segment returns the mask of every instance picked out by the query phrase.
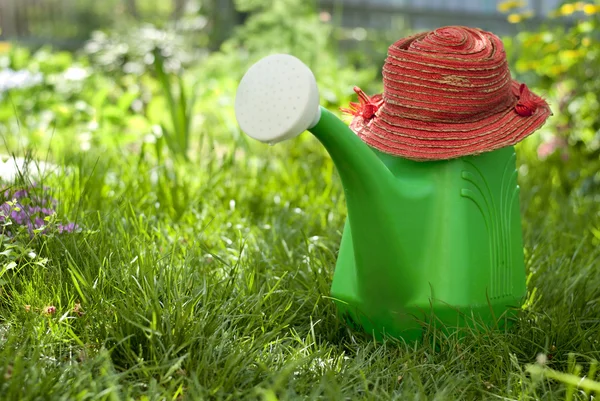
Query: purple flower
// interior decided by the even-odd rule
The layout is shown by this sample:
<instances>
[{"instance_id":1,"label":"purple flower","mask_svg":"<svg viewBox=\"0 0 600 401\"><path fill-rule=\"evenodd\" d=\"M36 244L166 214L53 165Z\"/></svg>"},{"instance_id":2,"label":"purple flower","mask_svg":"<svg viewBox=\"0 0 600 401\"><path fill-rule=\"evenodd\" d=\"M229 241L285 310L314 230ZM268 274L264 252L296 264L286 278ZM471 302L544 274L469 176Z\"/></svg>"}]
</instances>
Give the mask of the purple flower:
<instances>
[{"instance_id":1,"label":"purple flower","mask_svg":"<svg viewBox=\"0 0 600 401\"><path fill-rule=\"evenodd\" d=\"M13 210L10 215L11 219L15 221L17 224L22 225L25 221L26 218L25 213L22 208L19 210Z\"/></svg>"},{"instance_id":2,"label":"purple flower","mask_svg":"<svg viewBox=\"0 0 600 401\"><path fill-rule=\"evenodd\" d=\"M9 204L8 203L4 203L0 205L0 218L3 222L6 216L7 218L10 213L11 208Z\"/></svg>"},{"instance_id":3,"label":"purple flower","mask_svg":"<svg viewBox=\"0 0 600 401\"><path fill-rule=\"evenodd\" d=\"M18 189L13 192L8 189L3 191L4 199L0 199L0 222L5 223L5 225L12 224L25 227L32 236L36 230L42 229L44 234L54 229L59 233L72 233L79 228L75 223L60 223L52 224L52 221L48 222L44 219L55 214L54 208L57 204L57 200L48 195L49 188L45 187L41 188L36 184L30 187ZM4 235L12 236L13 235L4 228Z\"/></svg>"},{"instance_id":4,"label":"purple flower","mask_svg":"<svg viewBox=\"0 0 600 401\"><path fill-rule=\"evenodd\" d=\"M59 233L67 232L70 233L74 232L75 230L79 228L79 226L72 222L65 225L61 224L58 224L57 228Z\"/></svg>"},{"instance_id":5,"label":"purple flower","mask_svg":"<svg viewBox=\"0 0 600 401\"><path fill-rule=\"evenodd\" d=\"M45 220L39 217L35 217L35 219L34 223L36 228L40 228L44 226L45 224Z\"/></svg>"},{"instance_id":6,"label":"purple flower","mask_svg":"<svg viewBox=\"0 0 600 401\"><path fill-rule=\"evenodd\" d=\"M13 199L20 199L28 197L29 193L27 190L23 189L24 190L19 190L15 192L12 196Z\"/></svg>"}]
</instances>

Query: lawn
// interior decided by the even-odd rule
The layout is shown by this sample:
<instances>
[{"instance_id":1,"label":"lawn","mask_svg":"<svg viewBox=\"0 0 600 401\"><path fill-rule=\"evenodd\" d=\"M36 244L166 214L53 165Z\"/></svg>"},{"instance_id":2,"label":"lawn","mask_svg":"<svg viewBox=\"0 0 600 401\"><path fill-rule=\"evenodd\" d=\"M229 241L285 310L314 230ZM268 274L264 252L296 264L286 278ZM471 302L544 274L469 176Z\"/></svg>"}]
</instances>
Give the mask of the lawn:
<instances>
[{"instance_id":1,"label":"lawn","mask_svg":"<svg viewBox=\"0 0 600 401\"><path fill-rule=\"evenodd\" d=\"M42 183L57 201L56 218L71 219L80 227L73 232L23 233L2 239L2 257L5 270L11 260L17 264L2 274L0 380L3 399L239 399L348 398L447 399L564 399L564 386L527 375L526 368L545 354L549 367L568 372L570 352L585 371L598 354L600 282L598 240L592 233L599 220L596 203L556 197L543 183L527 182L522 195L527 269L530 273L531 298L517 324L507 332L465 333L460 341L432 329L424 343L413 345L391 340L379 343L340 324L328 294L345 211L341 187L331 163L308 133L299 142L261 149L252 155L229 153L220 159L208 151L201 164L181 164L179 182L168 182L167 172L139 162L135 157L107 161L100 157L82 157L76 168L48 175ZM177 216L164 205L163 190L180 199L183 212Z\"/></svg>"},{"instance_id":2,"label":"lawn","mask_svg":"<svg viewBox=\"0 0 600 401\"><path fill-rule=\"evenodd\" d=\"M527 374L527 367L546 355L547 365L556 370L575 372L574 361L585 371L598 356L600 287L597 203L576 197L564 198L527 174L522 193L525 248L531 297L515 327L506 332L466 333L461 341L431 329L424 344L412 345L392 340L380 342L346 327L338 320L328 293L345 213L342 188L331 162L308 133L297 140L275 147L257 147L252 154L229 148L220 155L208 148L199 162L178 162L173 169L155 167L135 156L85 154L70 166L47 175L35 189L57 200L55 219L78 224L73 233L59 233L55 221L48 221L49 231L30 234L26 231L2 237L2 255L0 382L3 399L254 399L258 396L266 400L303 398L342 399L565 399L565 386ZM30 182L18 179L7 185L13 195L16 188L30 187Z\"/></svg>"},{"instance_id":3,"label":"lawn","mask_svg":"<svg viewBox=\"0 0 600 401\"><path fill-rule=\"evenodd\" d=\"M24 72L19 84L0 93L0 131L5 162L11 164L10 154L53 164L41 175L29 170L1 180L0 291L0 398L7 400L137 400L260 399L265 401L294 399L505 400L589 400L600 385L596 380L596 360L600 359L600 217L597 190L577 186L571 176L575 169L583 180L586 164L579 148L570 149L568 160L557 151L545 159L538 155L539 136L535 135L517 147L528 292L515 325L504 331L445 333L437 327L428 327L422 342L414 344L395 339L380 341L347 327L337 316L329 292L346 212L343 190L332 161L310 133L272 147L248 140L238 129L232 112L236 84L253 57L218 53L178 74L159 55L139 73L125 72L116 60L102 64L89 57L43 49L34 53L18 47L0 55L3 65ZM356 72L321 54L316 68L324 104L334 111L351 99L353 84L372 89L376 78L372 71Z\"/></svg>"}]
</instances>

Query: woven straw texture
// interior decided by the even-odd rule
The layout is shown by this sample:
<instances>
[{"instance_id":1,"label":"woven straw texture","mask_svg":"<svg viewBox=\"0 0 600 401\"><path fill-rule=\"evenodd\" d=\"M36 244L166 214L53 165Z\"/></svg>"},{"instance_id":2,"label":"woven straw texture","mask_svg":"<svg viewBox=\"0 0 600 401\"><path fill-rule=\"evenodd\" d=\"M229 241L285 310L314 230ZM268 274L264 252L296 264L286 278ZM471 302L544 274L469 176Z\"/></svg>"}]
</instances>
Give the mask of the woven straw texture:
<instances>
[{"instance_id":1,"label":"woven straw texture","mask_svg":"<svg viewBox=\"0 0 600 401\"><path fill-rule=\"evenodd\" d=\"M360 100L341 110L354 116L350 126L364 142L383 152L419 161L447 159L477 154L516 144L542 126L552 113L545 100L530 91L527 86L512 79L501 40L493 34L476 28L449 26L401 39L389 47L388 54L383 67L384 93L370 97L355 87Z\"/></svg>"}]
</instances>

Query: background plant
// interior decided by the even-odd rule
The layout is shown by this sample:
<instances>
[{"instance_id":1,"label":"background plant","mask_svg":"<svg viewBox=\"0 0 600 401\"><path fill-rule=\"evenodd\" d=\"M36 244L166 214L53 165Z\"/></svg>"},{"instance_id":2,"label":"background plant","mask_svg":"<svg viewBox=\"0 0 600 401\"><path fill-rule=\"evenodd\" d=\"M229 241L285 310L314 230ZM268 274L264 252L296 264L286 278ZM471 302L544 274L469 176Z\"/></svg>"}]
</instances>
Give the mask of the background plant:
<instances>
[{"instance_id":1,"label":"background plant","mask_svg":"<svg viewBox=\"0 0 600 401\"><path fill-rule=\"evenodd\" d=\"M2 183L4 223L10 220L11 235L0 235L0 393L7 398L49 398L56 394L73 399L228 399L356 399L589 399L598 386L595 368L600 355L598 339L600 219L593 187L584 187L584 177L593 177L594 143L579 128L595 129L593 77L586 72L597 52L592 43L578 47L566 39L585 40L582 29L547 27L542 31L505 39L514 72L548 97L556 113L545 129L519 146L519 174L529 295L518 322L509 332L463 333L460 339L429 329L426 342L414 347L391 340L381 343L345 327L336 315L328 294L345 217L343 190L331 160L311 134L271 147L247 140L235 122L233 107L238 81L253 61L272 52L293 52L315 70L324 105L335 112L354 98L354 84L371 93L381 90L379 72L390 38L380 40L366 31L348 32L334 23L336 16L317 13L313 3L296 0L239 0L234 3L244 24L226 37L214 40L215 19L201 20L216 10L216 1L206 1L182 23L173 20L105 29L91 38L86 49L72 53L50 48L3 47L0 65L31 80L22 85L1 85L0 131L4 153L27 154L55 163L57 168L42 179L53 213L49 215L21 192L30 188L29 180ZM558 108L563 80L581 96L583 114ZM587 2L559 9L583 18L573 26L585 26L594 15ZM350 54L338 40L365 35ZM77 223L81 230L58 230L59 224ZM569 131L560 131L564 113L568 113ZM573 46L574 55L553 45ZM28 209L28 219L16 213Z\"/></svg>"},{"instance_id":2,"label":"background plant","mask_svg":"<svg viewBox=\"0 0 600 401\"><path fill-rule=\"evenodd\" d=\"M524 79L547 97L554 114L541 132L538 143L538 154L540 159L545 159L543 171L548 172L544 180L552 183L567 193L575 191L594 196L600 189L600 121L597 117L600 105L600 82L597 78L596 69L600 55L600 36L598 35L600 18L600 2L574 2L568 1L555 11L553 18L568 24L548 22L537 32L521 32L512 40L508 40L514 70L519 78ZM515 11L512 15L522 15Z\"/></svg>"}]
</instances>

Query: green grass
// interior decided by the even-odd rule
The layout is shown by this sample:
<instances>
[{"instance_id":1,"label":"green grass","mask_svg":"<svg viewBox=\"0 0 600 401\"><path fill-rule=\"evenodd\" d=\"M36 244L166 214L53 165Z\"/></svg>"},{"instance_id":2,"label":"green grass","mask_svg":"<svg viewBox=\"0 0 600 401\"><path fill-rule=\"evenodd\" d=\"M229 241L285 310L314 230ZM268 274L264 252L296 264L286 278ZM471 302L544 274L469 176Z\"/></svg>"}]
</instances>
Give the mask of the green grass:
<instances>
[{"instance_id":1,"label":"green grass","mask_svg":"<svg viewBox=\"0 0 600 401\"><path fill-rule=\"evenodd\" d=\"M544 176L543 166L529 166L529 174L521 177L525 249L531 299L516 325L507 332L474 333L465 331L461 340L431 329L430 340L416 346L392 340L377 342L368 336L351 331L338 320L328 294L345 214L344 196L334 167L316 141L307 135L275 147L251 146L244 154L226 146L223 158L208 147L192 162L158 165L146 156L91 153L67 160L68 170L45 179L59 201L59 217L77 221L85 230L71 235L20 237L12 243L25 253L35 251L35 259L18 258L18 267L2 277L5 283L0 289L0 398L8 400L84 400L275 399L528 400L588 399L584 391L564 385L570 381L557 373L577 373L581 378L600 356L600 282L597 202L573 196L567 197L553 190ZM537 354L547 354L549 371L535 371ZM41 311L50 304L58 309L50 316ZM0 252L12 244L4 238Z\"/></svg>"}]
</instances>

